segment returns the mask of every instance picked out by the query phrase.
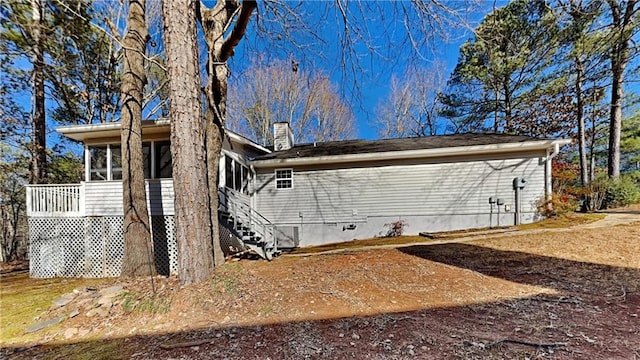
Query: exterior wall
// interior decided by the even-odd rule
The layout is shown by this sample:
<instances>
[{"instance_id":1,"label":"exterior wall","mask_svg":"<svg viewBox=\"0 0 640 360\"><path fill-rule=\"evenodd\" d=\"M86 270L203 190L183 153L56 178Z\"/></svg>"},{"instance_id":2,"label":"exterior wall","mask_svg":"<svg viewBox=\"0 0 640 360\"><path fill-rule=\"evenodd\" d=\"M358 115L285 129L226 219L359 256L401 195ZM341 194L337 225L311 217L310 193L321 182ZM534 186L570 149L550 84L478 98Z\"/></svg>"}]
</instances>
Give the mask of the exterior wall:
<instances>
[{"instance_id":1,"label":"exterior wall","mask_svg":"<svg viewBox=\"0 0 640 360\"><path fill-rule=\"evenodd\" d=\"M378 236L387 232L384 225L402 219L409 224L405 234L472 228L488 227L490 219L489 197L500 197L512 211L501 216L500 225L514 224L515 196L512 183L515 177L525 177L529 181L522 191L522 223L535 222L535 201L545 195L545 178L544 153L524 153L526 154L431 159L420 161L402 161L361 164L344 164L339 167L293 167L293 189L276 189L274 182L274 169L259 168L255 184L255 202L256 210L277 225L299 226L300 246L305 246ZM497 218L494 213L492 221L495 227Z\"/></svg>"},{"instance_id":2,"label":"exterior wall","mask_svg":"<svg viewBox=\"0 0 640 360\"><path fill-rule=\"evenodd\" d=\"M85 214L88 216L122 216L123 212L122 197L122 181L96 181L83 183L85 200ZM149 210L151 216L160 215L174 215L174 202L173 179L158 179L156 180L146 180L147 199L147 203Z\"/></svg>"}]
</instances>

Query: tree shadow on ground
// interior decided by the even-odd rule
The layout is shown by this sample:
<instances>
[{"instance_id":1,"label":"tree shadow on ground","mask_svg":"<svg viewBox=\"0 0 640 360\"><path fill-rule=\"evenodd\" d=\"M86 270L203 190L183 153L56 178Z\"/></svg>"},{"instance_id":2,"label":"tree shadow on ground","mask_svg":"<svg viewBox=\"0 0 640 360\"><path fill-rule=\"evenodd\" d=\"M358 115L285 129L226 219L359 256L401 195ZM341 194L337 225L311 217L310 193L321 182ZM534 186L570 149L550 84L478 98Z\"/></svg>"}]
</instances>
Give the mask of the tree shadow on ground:
<instances>
[{"instance_id":1,"label":"tree shadow on ground","mask_svg":"<svg viewBox=\"0 0 640 360\"><path fill-rule=\"evenodd\" d=\"M407 247L397 250L410 255L510 281L555 289L557 294L532 296L464 306L433 308L407 312L246 326L215 326L154 335L135 336L101 341L43 345L27 349L4 349L10 357L18 359L126 358L235 359L299 359L303 358L336 359L351 358L396 359L414 358L448 359L556 358L560 359L579 358L601 359L614 358L632 358L640 356L640 296L639 292L640 271L636 269L575 261L514 251L505 251L467 244L444 244L440 245Z\"/></svg>"},{"instance_id":2,"label":"tree shadow on ground","mask_svg":"<svg viewBox=\"0 0 640 360\"><path fill-rule=\"evenodd\" d=\"M605 295L614 292L620 293L623 286L626 291L638 292L640 284L640 269L623 267L569 260L523 252L499 250L470 244L454 243L440 245L424 246L419 245L397 249L404 253L425 259L457 267L464 268L490 276L504 279L509 281L531 285L547 287L558 291L571 293L582 292L592 295Z\"/></svg>"},{"instance_id":3,"label":"tree shadow on ground","mask_svg":"<svg viewBox=\"0 0 640 360\"><path fill-rule=\"evenodd\" d=\"M617 209L615 210L609 210L601 211L601 213L608 214L636 214L640 215L640 210L626 209Z\"/></svg>"}]
</instances>

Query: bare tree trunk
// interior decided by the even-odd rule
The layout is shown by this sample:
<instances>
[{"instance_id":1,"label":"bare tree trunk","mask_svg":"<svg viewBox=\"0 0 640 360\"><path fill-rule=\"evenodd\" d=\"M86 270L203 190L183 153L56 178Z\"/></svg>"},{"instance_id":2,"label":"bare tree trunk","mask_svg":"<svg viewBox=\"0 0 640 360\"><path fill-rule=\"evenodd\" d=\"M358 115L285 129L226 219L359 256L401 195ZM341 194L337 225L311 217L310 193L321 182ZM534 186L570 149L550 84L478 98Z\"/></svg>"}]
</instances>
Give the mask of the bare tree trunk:
<instances>
[{"instance_id":1,"label":"bare tree trunk","mask_svg":"<svg viewBox=\"0 0 640 360\"><path fill-rule=\"evenodd\" d=\"M610 117L609 138L608 161L608 176L612 178L618 178L620 174L620 152L621 130L622 112L623 84L622 67L612 58L612 70L613 74L611 96L611 108Z\"/></svg>"},{"instance_id":2,"label":"bare tree trunk","mask_svg":"<svg viewBox=\"0 0 640 360\"><path fill-rule=\"evenodd\" d=\"M609 135L608 164L608 177L617 179L620 175L620 147L624 78L624 72L629 60L629 49L632 33L633 20L635 16L637 0L608 0L608 2L612 17L612 29L614 38L610 53L612 78L611 97L611 105Z\"/></svg>"},{"instance_id":3,"label":"bare tree trunk","mask_svg":"<svg viewBox=\"0 0 640 360\"><path fill-rule=\"evenodd\" d=\"M122 167L124 222L124 256L121 276L139 276L154 275L156 271L153 253L153 245L150 232L148 209L147 209L142 148L142 106L143 92L146 81L144 62L144 56L148 35L145 19L145 0L129 0L128 29L123 41L124 55L124 70L122 78L122 92L123 104L121 114L121 145Z\"/></svg>"},{"instance_id":4,"label":"bare tree trunk","mask_svg":"<svg viewBox=\"0 0 640 360\"><path fill-rule=\"evenodd\" d=\"M220 242L217 210L218 206L218 164L223 141L224 125L226 118L227 87L228 69L226 60L233 55L233 50L243 36L252 13L257 5L255 1L244 1L241 6L237 1L218 1L212 9L201 9L200 18L208 48L208 60L207 64L208 78L208 83L205 90L207 100L206 129L206 148L208 167L208 192L210 224L213 240L214 261L216 266L224 263L224 255L221 248ZM233 20L235 13L240 10L234 29L227 39L223 36L225 31Z\"/></svg>"},{"instance_id":5,"label":"bare tree trunk","mask_svg":"<svg viewBox=\"0 0 640 360\"><path fill-rule=\"evenodd\" d=\"M176 235L178 246L178 256L179 276L182 284L187 284L203 282L210 278L214 269L212 242L211 210L208 197L202 195L208 191L205 145L205 128L201 116L201 96L197 41L196 12L197 2L189 0L163 1L164 34L168 70L171 123L171 135L175 205Z\"/></svg>"},{"instance_id":6,"label":"bare tree trunk","mask_svg":"<svg viewBox=\"0 0 640 360\"><path fill-rule=\"evenodd\" d=\"M596 151L594 150L596 146L596 141L597 123L595 114L594 114L591 121L591 130L592 128L591 135L589 141L589 178L594 182L596 175L595 170L596 172Z\"/></svg>"},{"instance_id":7,"label":"bare tree trunk","mask_svg":"<svg viewBox=\"0 0 640 360\"><path fill-rule=\"evenodd\" d=\"M582 92L583 80L583 73L584 69L583 64L580 58L576 55L575 59L576 71L576 81L575 85L576 97L576 115L578 126L578 147L580 159L580 165L581 183L583 187L589 183L588 168L586 149L585 124L584 117L584 101Z\"/></svg>"},{"instance_id":8,"label":"bare tree trunk","mask_svg":"<svg viewBox=\"0 0 640 360\"><path fill-rule=\"evenodd\" d=\"M33 27L32 35L33 37L33 71L32 75L33 79L33 109L31 129L32 141L31 182L32 183L38 184L47 182L46 154L46 132L45 97L44 70L44 57L42 25L43 6L41 0L31 0Z\"/></svg>"}]
</instances>

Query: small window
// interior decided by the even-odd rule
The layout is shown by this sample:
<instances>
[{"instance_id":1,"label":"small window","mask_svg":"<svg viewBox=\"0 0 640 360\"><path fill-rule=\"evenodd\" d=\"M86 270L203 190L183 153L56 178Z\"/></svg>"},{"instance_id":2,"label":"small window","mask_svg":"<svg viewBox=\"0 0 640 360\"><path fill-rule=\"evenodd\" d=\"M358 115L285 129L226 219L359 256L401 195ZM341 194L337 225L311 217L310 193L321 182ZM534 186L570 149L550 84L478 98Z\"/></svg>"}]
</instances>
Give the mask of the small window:
<instances>
[{"instance_id":1,"label":"small window","mask_svg":"<svg viewBox=\"0 0 640 360\"><path fill-rule=\"evenodd\" d=\"M224 161L225 159L225 186L228 188L233 189L234 183L233 161L230 157L226 156L225 155Z\"/></svg>"},{"instance_id":2,"label":"small window","mask_svg":"<svg viewBox=\"0 0 640 360\"><path fill-rule=\"evenodd\" d=\"M111 173L112 177L111 180L122 180L122 169L121 152L121 148L117 145L110 145L111 155Z\"/></svg>"},{"instance_id":3,"label":"small window","mask_svg":"<svg viewBox=\"0 0 640 360\"><path fill-rule=\"evenodd\" d=\"M242 190L241 188L242 193L249 195L249 189L248 187L250 174L248 168L244 166L242 166Z\"/></svg>"},{"instance_id":4,"label":"small window","mask_svg":"<svg viewBox=\"0 0 640 360\"><path fill-rule=\"evenodd\" d=\"M225 166L225 187L248 195L248 186L250 174L249 169L245 166L233 159L225 155L223 159Z\"/></svg>"},{"instance_id":5,"label":"small window","mask_svg":"<svg viewBox=\"0 0 640 360\"><path fill-rule=\"evenodd\" d=\"M143 143L142 145L143 161L144 171L144 175L145 179L150 179L151 177L151 144L149 143Z\"/></svg>"},{"instance_id":6,"label":"small window","mask_svg":"<svg viewBox=\"0 0 640 360\"><path fill-rule=\"evenodd\" d=\"M170 141L163 141L161 142L156 142L155 145L156 169L156 178L172 178L172 161L170 149Z\"/></svg>"},{"instance_id":7,"label":"small window","mask_svg":"<svg viewBox=\"0 0 640 360\"><path fill-rule=\"evenodd\" d=\"M242 167L239 163L235 162L234 171L234 184L233 189L239 192L241 192L242 184Z\"/></svg>"},{"instance_id":8,"label":"small window","mask_svg":"<svg viewBox=\"0 0 640 360\"><path fill-rule=\"evenodd\" d=\"M90 157L90 180L107 180L107 146L93 146L89 147Z\"/></svg>"},{"instance_id":9,"label":"small window","mask_svg":"<svg viewBox=\"0 0 640 360\"><path fill-rule=\"evenodd\" d=\"M292 169L279 169L275 171L276 185L276 189L288 189L293 187L293 173Z\"/></svg>"}]
</instances>

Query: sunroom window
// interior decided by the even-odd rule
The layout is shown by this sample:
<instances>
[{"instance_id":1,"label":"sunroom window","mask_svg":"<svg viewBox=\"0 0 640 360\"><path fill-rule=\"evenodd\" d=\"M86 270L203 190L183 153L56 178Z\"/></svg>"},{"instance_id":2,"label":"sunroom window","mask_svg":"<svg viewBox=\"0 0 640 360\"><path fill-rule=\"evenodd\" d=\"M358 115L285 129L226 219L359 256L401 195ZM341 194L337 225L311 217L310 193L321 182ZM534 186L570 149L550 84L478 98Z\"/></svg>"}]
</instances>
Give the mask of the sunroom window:
<instances>
[{"instance_id":1,"label":"sunroom window","mask_svg":"<svg viewBox=\"0 0 640 360\"><path fill-rule=\"evenodd\" d=\"M150 179L151 177L151 143L143 143L142 148L143 158L144 178L146 179Z\"/></svg>"},{"instance_id":2,"label":"sunroom window","mask_svg":"<svg viewBox=\"0 0 640 360\"><path fill-rule=\"evenodd\" d=\"M122 168L121 153L121 149L118 145L114 145L110 147L111 157L111 180L122 180Z\"/></svg>"},{"instance_id":3,"label":"sunroom window","mask_svg":"<svg viewBox=\"0 0 640 360\"><path fill-rule=\"evenodd\" d=\"M97 181L122 180L123 173L121 148L119 144L88 146L87 154L88 158L87 163L89 170L87 175L89 181ZM159 142L147 142L142 144L143 163L144 175L145 179L171 178L172 172L170 145L169 141L163 141Z\"/></svg>"},{"instance_id":4,"label":"sunroom window","mask_svg":"<svg viewBox=\"0 0 640 360\"><path fill-rule=\"evenodd\" d=\"M89 152L91 161L90 164L90 180L108 180L107 153L107 146L95 146L93 147L89 147Z\"/></svg>"},{"instance_id":5,"label":"sunroom window","mask_svg":"<svg viewBox=\"0 0 640 360\"><path fill-rule=\"evenodd\" d=\"M250 174L248 168L232 158L228 156L224 156L225 166L225 187L226 187L241 193L248 194L248 186Z\"/></svg>"},{"instance_id":6,"label":"sunroom window","mask_svg":"<svg viewBox=\"0 0 640 360\"><path fill-rule=\"evenodd\" d=\"M156 178L172 178L172 162L170 148L170 141L163 141L161 142L155 142L155 150L156 166L155 170L156 174Z\"/></svg>"}]
</instances>

